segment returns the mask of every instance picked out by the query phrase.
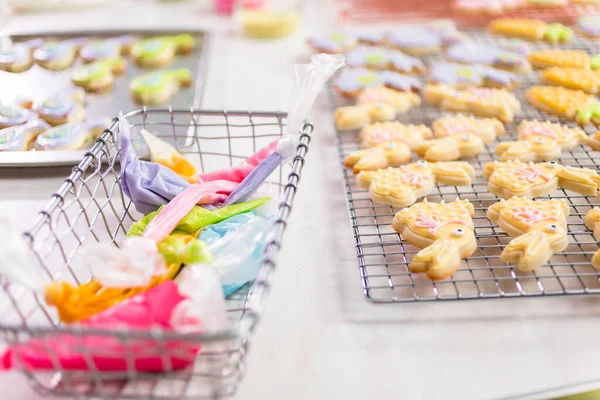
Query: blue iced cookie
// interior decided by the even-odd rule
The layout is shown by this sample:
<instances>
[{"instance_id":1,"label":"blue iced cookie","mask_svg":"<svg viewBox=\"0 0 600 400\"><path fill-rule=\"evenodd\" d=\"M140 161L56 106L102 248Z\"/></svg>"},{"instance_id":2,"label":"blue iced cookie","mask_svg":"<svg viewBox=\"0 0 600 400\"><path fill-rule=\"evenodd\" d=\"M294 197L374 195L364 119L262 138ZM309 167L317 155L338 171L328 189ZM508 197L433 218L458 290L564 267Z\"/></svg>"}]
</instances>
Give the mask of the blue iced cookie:
<instances>
[{"instance_id":1,"label":"blue iced cookie","mask_svg":"<svg viewBox=\"0 0 600 400\"><path fill-rule=\"evenodd\" d=\"M104 60L117 58L119 56L127 54L135 41L134 37L130 35L126 35L117 37L100 40L95 40L88 43L83 46L80 51L80 56L85 63L90 63Z\"/></svg>"},{"instance_id":2,"label":"blue iced cookie","mask_svg":"<svg viewBox=\"0 0 600 400\"><path fill-rule=\"evenodd\" d=\"M37 137L34 146L36 150L77 150L85 148L101 135L104 130L109 126L111 121L107 118L94 121L81 123L72 123L54 127L45 131Z\"/></svg>"},{"instance_id":3,"label":"blue iced cookie","mask_svg":"<svg viewBox=\"0 0 600 400\"><path fill-rule=\"evenodd\" d=\"M35 48L39 47L44 43L43 39L34 39L29 41L14 44L6 49L0 50L0 70L16 73L22 72L27 70L32 66L33 62L32 54Z\"/></svg>"},{"instance_id":4,"label":"blue iced cookie","mask_svg":"<svg viewBox=\"0 0 600 400\"><path fill-rule=\"evenodd\" d=\"M7 104L3 105L0 105L0 128L5 128L17 125L20 125L38 118L36 113L28 109L12 104Z\"/></svg>"},{"instance_id":5,"label":"blue iced cookie","mask_svg":"<svg viewBox=\"0 0 600 400\"><path fill-rule=\"evenodd\" d=\"M51 128L51 126L44 121L39 119L37 119L24 124L11 127L0 130L0 151L26 151L31 149L34 142L40 134Z\"/></svg>"},{"instance_id":6,"label":"blue iced cookie","mask_svg":"<svg viewBox=\"0 0 600 400\"><path fill-rule=\"evenodd\" d=\"M78 87L65 90L54 94L45 99L38 107L37 111L40 117L53 126L61 125L73 122L81 122L85 117L85 113L82 105L85 100L85 91L81 88Z\"/></svg>"}]
</instances>

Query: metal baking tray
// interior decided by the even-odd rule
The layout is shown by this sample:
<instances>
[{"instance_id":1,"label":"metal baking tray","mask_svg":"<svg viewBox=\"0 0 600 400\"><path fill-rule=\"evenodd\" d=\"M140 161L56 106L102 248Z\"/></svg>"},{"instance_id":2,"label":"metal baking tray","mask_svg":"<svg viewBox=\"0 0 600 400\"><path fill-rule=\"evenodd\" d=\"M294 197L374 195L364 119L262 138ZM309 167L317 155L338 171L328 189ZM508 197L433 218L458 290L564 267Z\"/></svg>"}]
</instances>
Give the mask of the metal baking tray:
<instances>
[{"instance_id":1,"label":"metal baking tray","mask_svg":"<svg viewBox=\"0 0 600 400\"><path fill-rule=\"evenodd\" d=\"M485 216L487 208L500 199L489 192L481 171L483 164L495 160L494 150L498 142L516 140L518 124L524 120L544 120L575 126L575 121L558 118L533 108L525 100L525 93L529 87L540 84L538 73L534 71L522 76L520 87L513 91L522 103L522 110L511 124L505 124L506 132L476 157L467 160L477 171L471 187L437 186L427 198L431 202L452 201L457 197L470 200L475 208L474 222L478 248L472 256L465 259L453 276L441 281L432 281L423 274L412 274L407 267L411 259L420 250L404 241L391 225L392 219L399 209L374 202L369 198L368 191L358 187L351 169L345 168L343 162L346 155L360 148L359 132L337 132L337 139L347 201L355 244L363 292L369 300L378 303L551 296L560 295L600 294L600 273L591 266L590 260L600 243L584 225L583 218L592 207L600 205L600 199L590 196L583 196L560 188L547 197L567 200L571 213L568 219L569 246L564 252L554 255L547 264L530 273L522 272L500 259L500 254L511 238ZM585 145L581 145L571 150L564 151L557 161L564 165L600 169L600 154ZM423 101L423 105L399 116L401 123L430 125L434 120L448 113ZM591 54L600 52L600 43L576 35L571 45L562 47L584 50ZM479 42L492 44L497 40L478 30L467 32L472 39ZM339 98L331 87L330 94L331 110L348 103ZM532 50L550 47L542 43L529 43ZM584 129L588 135L597 131L600 127L589 125ZM423 59L428 64L442 58L441 54Z\"/></svg>"},{"instance_id":2,"label":"metal baking tray","mask_svg":"<svg viewBox=\"0 0 600 400\"><path fill-rule=\"evenodd\" d=\"M162 30L158 31L140 30L116 30L114 31L82 31L63 33L41 33L18 35L11 37L15 43L37 38L60 40L84 37L98 39L108 38L123 35L133 35L140 38L186 33L193 35L197 42L191 55L177 56L169 65L154 69L141 69L127 56L128 64L124 75L116 76L112 90L104 94L87 94L85 110L87 120L106 117L113 118L121 111L125 113L141 107L133 101L129 88L129 82L138 75L151 71L181 68L190 68L196 82L188 88L181 88L172 98L168 105L175 109L199 108L201 101L206 74L210 36L202 31L178 30ZM70 69L62 71L51 71L34 64L28 71L20 73L11 73L0 70L0 102L11 102L17 97L24 97L39 101L52 94L73 85L70 79L73 70L83 64L79 57ZM46 151L0 152L0 167L36 167L77 165L88 150L78 150L76 151ZM165 120L165 126L159 127L156 132L160 134L162 129L169 129L170 121Z\"/></svg>"}]
</instances>

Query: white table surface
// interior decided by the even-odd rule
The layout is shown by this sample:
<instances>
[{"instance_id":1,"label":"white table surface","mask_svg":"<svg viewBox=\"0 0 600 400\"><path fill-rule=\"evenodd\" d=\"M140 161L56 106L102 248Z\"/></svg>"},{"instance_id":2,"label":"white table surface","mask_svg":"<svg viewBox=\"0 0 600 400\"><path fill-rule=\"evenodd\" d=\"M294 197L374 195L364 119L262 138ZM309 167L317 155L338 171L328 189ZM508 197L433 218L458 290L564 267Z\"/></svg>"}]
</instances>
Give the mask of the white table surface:
<instances>
[{"instance_id":1,"label":"white table surface","mask_svg":"<svg viewBox=\"0 0 600 400\"><path fill-rule=\"evenodd\" d=\"M600 378L598 366L600 319L600 296L499 300L399 305L372 305L362 295L330 117L327 112L326 98L317 100L313 120L316 128L307 163L288 228L265 313L251 344L246 375L236 399L259 399L496 399ZM78 13L18 16L13 19L10 29L16 33L36 30L147 28L199 28L216 29L203 104L205 108L275 110L285 107L285 76L294 62L304 62L308 56L301 32L289 39L267 42L245 40L229 31L227 19L203 16L199 9L184 4L170 8L142 1L143 9L132 7L133 2L125 1L116 8L91 10ZM29 223L59 185L70 169L49 169L40 170L0 169L0 208L20 223ZM38 398L19 374L13 372L0 375L3 399L33 400Z\"/></svg>"}]
</instances>

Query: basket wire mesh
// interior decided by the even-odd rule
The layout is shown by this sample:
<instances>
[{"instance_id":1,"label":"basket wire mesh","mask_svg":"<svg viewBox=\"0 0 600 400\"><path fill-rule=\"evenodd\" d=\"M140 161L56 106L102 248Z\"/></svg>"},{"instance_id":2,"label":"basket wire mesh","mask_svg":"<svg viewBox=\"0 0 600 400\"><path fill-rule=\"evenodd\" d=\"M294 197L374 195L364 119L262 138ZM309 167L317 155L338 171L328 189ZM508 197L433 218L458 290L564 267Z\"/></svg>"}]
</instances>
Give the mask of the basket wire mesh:
<instances>
[{"instance_id":1,"label":"basket wire mesh","mask_svg":"<svg viewBox=\"0 0 600 400\"><path fill-rule=\"evenodd\" d=\"M573 121L562 120L531 107L525 102L525 92L529 87L541 84L536 71L522 77L520 88L513 91L521 102L522 110L511 124L505 125L507 132L494 143L487 145L482 153L467 161L476 169L476 177L470 186L460 187L437 185L427 199L435 202L452 201L457 197L470 200L475 208L474 224L478 248L474 254L463 261L460 268L449 279L433 282L423 274L411 274L408 267L413 256L420 250L409 244L390 226L398 208L373 202L369 197L368 191L357 186L354 174L342 164L347 154L360 149L359 132L337 132L337 140L346 196L355 243L363 292L368 299L374 302L414 302L447 300L567 295L600 293L600 275L590 264L591 257L598 248L598 242L583 223L584 216L594 205L600 205L600 200L560 189L550 194L547 198L564 199L569 204L571 213L568 219L569 246L565 251L552 257L548 264L530 273L521 272L516 267L508 265L500 259L500 254L511 238L485 216L488 207L500 199L487 191L487 180L482 177L482 165L496 159L494 152L497 142L516 140L518 124L524 120L546 120L576 126ZM599 155L585 144L564 152L557 161L563 165L599 169ZM401 123L430 125L435 119L449 114L424 101L422 106L397 117ZM575 37L569 48L584 50L591 54L599 52L600 44L580 37ZM493 44L499 40L479 31L469 31L469 36L477 42ZM330 86L330 103L332 107L344 105ZM428 64L440 60L442 56L432 56L425 60ZM549 48L544 44L531 44L533 49ZM587 134L596 132L598 127L587 126Z\"/></svg>"},{"instance_id":2,"label":"basket wire mesh","mask_svg":"<svg viewBox=\"0 0 600 400\"><path fill-rule=\"evenodd\" d=\"M54 371L44 373L24 371L33 387L43 395L62 396L80 399L183 399L216 398L233 394L241 378L250 335L259 317L271 274L299 183L313 127L307 122L302 129L296 155L291 164L279 167L267 180L267 186L277 190L279 198L276 220L270 230L263 260L257 278L226 299L228 318L227 329L213 334L184 334L161 331L94 330L60 324L57 314L38 294L0 275L0 316L0 329L9 345L23 344L31 339L46 340L57 334L66 334L83 341L76 349L87 357L89 371L66 371L56 359L53 363ZM115 120L53 196L30 230L25 233L38 260L41 274L52 280L64 280L76 285L91 279L87 268L79 268L78 251L82 245L92 242L106 242L118 245L125 237L128 227L141 216L121 190L118 167L119 149L117 145L118 125ZM144 109L128 113L134 145L144 147L138 130L145 128L173 144L204 172L236 165L284 133L286 114L276 112L245 112L156 109ZM124 372L99 372L91 358L103 356L103 349L85 347L83 339L93 337L110 337L125 349L128 369ZM143 357L142 340L162 355L162 366L165 372L160 374L137 372L133 366L133 357ZM174 370L169 358L201 344L202 348L191 368ZM49 356L55 357L53 349L45 342Z\"/></svg>"}]
</instances>

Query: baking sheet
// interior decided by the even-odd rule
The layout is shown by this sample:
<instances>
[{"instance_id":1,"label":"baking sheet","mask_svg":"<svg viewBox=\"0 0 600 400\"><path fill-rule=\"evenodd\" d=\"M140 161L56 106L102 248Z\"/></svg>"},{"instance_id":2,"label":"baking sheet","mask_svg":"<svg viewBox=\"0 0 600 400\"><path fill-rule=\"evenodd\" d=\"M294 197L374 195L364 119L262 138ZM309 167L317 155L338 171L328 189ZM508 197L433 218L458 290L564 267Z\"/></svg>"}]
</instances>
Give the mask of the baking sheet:
<instances>
[{"instance_id":1,"label":"baking sheet","mask_svg":"<svg viewBox=\"0 0 600 400\"><path fill-rule=\"evenodd\" d=\"M106 117L113 118L117 116L119 111L127 112L142 108L132 100L129 88L130 81L141 74L153 71L181 68L190 68L196 82L190 88L181 88L172 98L168 105L174 108L198 108L201 102L208 58L209 35L202 31L177 30L153 31L142 30L128 31L101 31L71 32L62 34L52 33L41 33L13 36L14 43L41 37L48 40L61 40L84 37L99 39L114 37L122 35L133 35L140 38L188 33L194 36L196 40L195 48L190 55L176 57L168 66L152 69L143 69L134 64L130 56L126 56L128 63L125 74L116 77L111 91L104 94L87 94L85 108L87 120ZM79 57L70 69L63 71L51 71L34 64L28 71L20 73L11 73L0 70L0 102L10 102L19 97L31 98L37 102L56 92L73 86L70 79L73 70L83 64ZM16 152L0 152L0 167L36 167L77 165L87 150L75 151L38 151ZM167 129L171 129L166 124L164 133L160 129L155 132L161 135L168 135Z\"/></svg>"}]
</instances>

